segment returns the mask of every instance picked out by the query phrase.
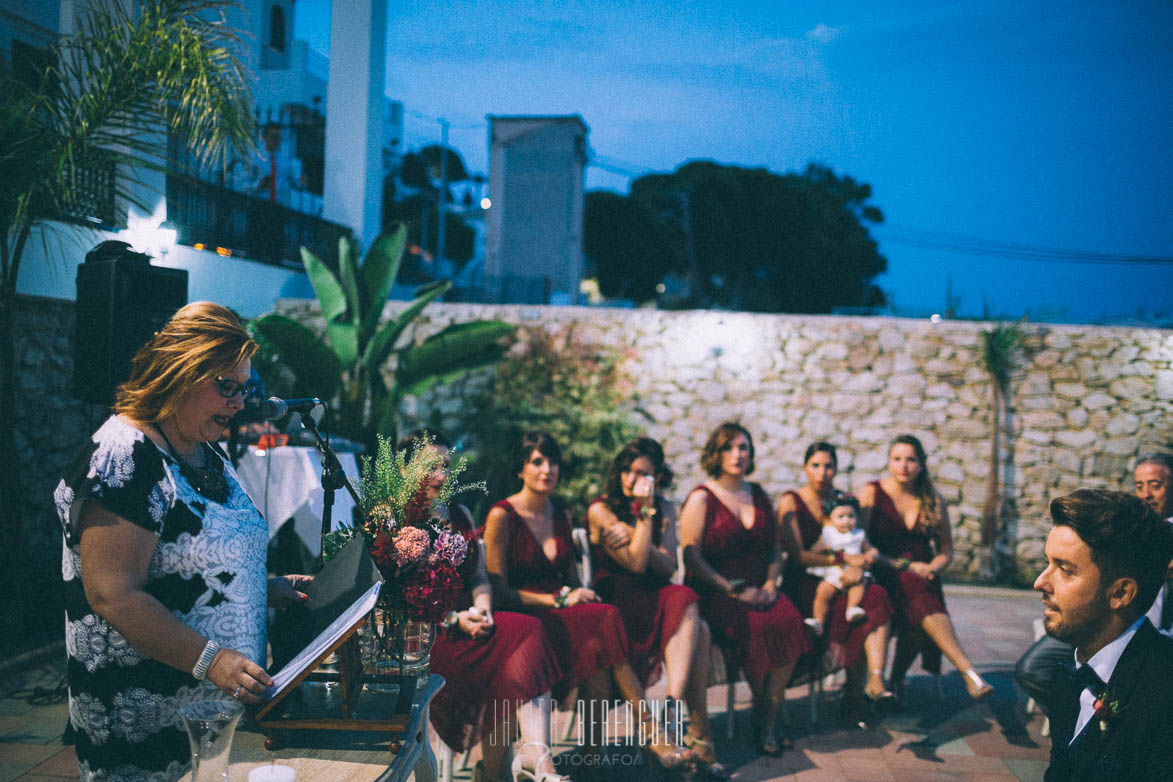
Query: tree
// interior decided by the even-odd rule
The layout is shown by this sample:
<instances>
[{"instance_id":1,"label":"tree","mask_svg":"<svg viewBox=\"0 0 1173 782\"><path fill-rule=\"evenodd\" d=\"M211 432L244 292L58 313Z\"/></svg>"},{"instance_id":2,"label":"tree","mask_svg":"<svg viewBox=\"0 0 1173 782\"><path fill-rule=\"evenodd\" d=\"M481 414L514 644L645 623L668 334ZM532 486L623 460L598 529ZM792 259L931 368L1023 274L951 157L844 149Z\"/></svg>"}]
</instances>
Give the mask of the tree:
<instances>
[{"instance_id":1,"label":"tree","mask_svg":"<svg viewBox=\"0 0 1173 782\"><path fill-rule=\"evenodd\" d=\"M514 326L496 321L477 321L450 325L420 343L399 345L400 338L426 307L451 288L451 281L436 282L417 291L415 299L389 321L381 321L383 306L399 272L407 231L402 227L377 239L360 266L354 244L345 237L339 240L339 274L303 246L302 259L326 322L325 339L303 324L282 315L268 313L250 324L250 330L263 347L255 361L268 387L321 397L334 403L334 432L366 444L370 453L375 453L377 434L397 440L397 418L401 400L473 369L496 362L504 353L503 338L514 333ZM383 370L391 358L396 359L388 382Z\"/></svg>"},{"instance_id":2,"label":"tree","mask_svg":"<svg viewBox=\"0 0 1173 782\"><path fill-rule=\"evenodd\" d=\"M673 234L677 227L644 203L609 191L597 190L586 193L584 220L584 253L591 262L592 271L604 296L642 302L656 297L656 287L668 273L683 269L677 250L679 245Z\"/></svg>"},{"instance_id":3,"label":"tree","mask_svg":"<svg viewBox=\"0 0 1173 782\"><path fill-rule=\"evenodd\" d=\"M986 493L983 505L981 528L981 543L990 549L989 564L991 577L997 578L997 564L993 555L993 547L1001 527L1001 507L1002 501L999 476L1001 465L1000 451L1003 415L1007 405L1010 378L1019 358L1024 335L1019 323L1001 323L981 333L979 348L982 366L989 376L991 392L991 428L989 470Z\"/></svg>"},{"instance_id":4,"label":"tree","mask_svg":"<svg viewBox=\"0 0 1173 782\"><path fill-rule=\"evenodd\" d=\"M115 165L115 197L149 211L143 201L143 170L165 170L166 132L183 139L201 164L220 165L232 151L244 158L252 145L253 122L248 91L236 51L237 33L225 24L223 0L145 0L134 2L87 3L79 14L77 33L45 49L35 62L22 62L6 51L0 61L0 225L0 445L0 499L6 532L15 532L19 473L13 464L15 374L12 331L14 302L22 257L35 227L46 225L78 210L84 193L84 174Z\"/></svg>"},{"instance_id":5,"label":"tree","mask_svg":"<svg viewBox=\"0 0 1173 782\"><path fill-rule=\"evenodd\" d=\"M842 306L877 306L885 300L871 280L887 267L867 227L883 221L881 210L869 203L872 187L813 163L801 173L776 174L765 169L742 168L695 160L680 167L672 174L649 175L633 181L630 198L675 225L664 237L691 287L688 304L695 306L718 306L751 311L821 313ZM587 226L585 233L620 230L614 226ZM623 268L617 260L594 257L595 263ZM619 236L595 246L616 246Z\"/></svg>"}]
</instances>

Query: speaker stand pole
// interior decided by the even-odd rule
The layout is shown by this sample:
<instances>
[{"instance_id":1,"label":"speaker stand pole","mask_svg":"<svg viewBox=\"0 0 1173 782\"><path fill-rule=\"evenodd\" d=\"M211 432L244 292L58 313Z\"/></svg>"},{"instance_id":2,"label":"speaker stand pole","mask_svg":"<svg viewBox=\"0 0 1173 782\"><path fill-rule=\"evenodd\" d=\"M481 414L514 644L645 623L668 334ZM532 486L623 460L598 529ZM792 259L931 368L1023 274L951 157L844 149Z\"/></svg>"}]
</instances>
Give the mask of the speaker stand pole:
<instances>
[{"instance_id":1,"label":"speaker stand pole","mask_svg":"<svg viewBox=\"0 0 1173 782\"><path fill-rule=\"evenodd\" d=\"M336 490L345 487L356 506L361 506L360 497L346 475L336 455L318 429L312 417L306 413L300 415L303 427L313 435L318 450L322 458L322 469L321 482L323 489L323 506L321 534L322 538L321 551L319 555L319 565L324 560L324 538L333 530L332 511Z\"/></svg>"}]
</instances>

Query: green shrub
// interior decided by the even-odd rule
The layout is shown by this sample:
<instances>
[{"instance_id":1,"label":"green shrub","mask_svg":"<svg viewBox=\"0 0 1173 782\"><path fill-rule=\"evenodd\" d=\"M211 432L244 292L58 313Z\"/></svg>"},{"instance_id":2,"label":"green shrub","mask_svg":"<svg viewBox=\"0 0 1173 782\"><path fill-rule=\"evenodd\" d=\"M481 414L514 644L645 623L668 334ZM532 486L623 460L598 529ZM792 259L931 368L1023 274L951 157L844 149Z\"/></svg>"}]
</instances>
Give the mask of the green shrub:
<instances>
[{"instance_id":1,"label":"green shrub","mask_svg":"<svg viewBox=\"0 0 1173 782\"><path fill-rule=\"evenodd\" d=\"M515 449L525 431L542 430L553 436L561 447L564 457L557 494L570 505L575 525L583 524L588 503L600 494L608 465L623 444L639 433L634 393L621 365L623 355L575 337L572 329L561 336L551 336L536 328L522 328L514 348L496 368L493 380L470 396L463 407L468 411L462 428L470 458L469 477L486 481L488 493L473 510L476 518L482 518L489 505L519 490L518 468L512 462Z\"/></svg>"}]
</instances>

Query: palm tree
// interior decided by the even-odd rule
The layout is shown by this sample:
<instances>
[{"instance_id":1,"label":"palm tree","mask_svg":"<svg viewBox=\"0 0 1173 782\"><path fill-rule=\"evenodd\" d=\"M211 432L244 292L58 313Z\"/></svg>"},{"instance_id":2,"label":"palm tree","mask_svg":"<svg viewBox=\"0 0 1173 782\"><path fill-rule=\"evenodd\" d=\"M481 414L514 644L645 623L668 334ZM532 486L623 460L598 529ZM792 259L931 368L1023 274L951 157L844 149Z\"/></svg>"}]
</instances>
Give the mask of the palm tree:
<instances>
[{"instance_id":1,"label":"palm tree","mask_svg":"<svg viewBox=\"0 0 1173 782\"><path fill-rule=\"evenodd\" d=\"M115 165L114 198L144 209L145 172L166 170L166 133L185 141L201 165L220 166L230 153L246 154L252 146L253 128L249 92L238 56L238 35L225 21L225 0L92 0L78 15L76 32L52 44L37 66L15 61L7 51L0 58L0 334L0 505L7 540L16 540L18 482L13 458L15 373L12 335L14 302L22 257L35 228L57 229L53 221L76 211L83 193L82 178L87 172Z\"/></svg>"},{"instance_id":2,"label":"palm tree","mask_svg":"<svg viewBox=\"0 0 1173 782\"><path fill-rule=\"evenodd\" d=\"M981 332L980 353L981 362L990 379L991 395L991 443L987 489L982 511L981 544L989 548L990 576L997 577L997 569L993 554L993 545L1001 528L1001 490L999 476L1001 461L1000 457L1002 422L1008 394L1010 377L1015 367L1024 336L1019 323L999 323L989 330Z\"/></svg>"}]
</instances>

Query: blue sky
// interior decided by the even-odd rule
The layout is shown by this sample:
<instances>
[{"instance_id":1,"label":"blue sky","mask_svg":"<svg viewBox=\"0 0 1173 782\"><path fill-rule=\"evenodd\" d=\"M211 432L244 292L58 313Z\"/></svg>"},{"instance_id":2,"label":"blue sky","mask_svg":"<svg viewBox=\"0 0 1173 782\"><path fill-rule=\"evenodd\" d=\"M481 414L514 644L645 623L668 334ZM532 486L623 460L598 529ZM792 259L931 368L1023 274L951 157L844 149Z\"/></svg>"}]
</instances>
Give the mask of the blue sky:
<instances>
[{"instance_id":1,"label":"blue sky","mask_svg":"<svg viewBox=\"0 0 1173 782\"><path fill-rule=\"evenodd\" d=\"M590 144L597 161L628 172L667 171L696 158L786 172L816 161L871 184L887 224L874 230L890 270L878 280L901 312L920 314L944 309L949 279L964 313L1079 321L1160 314L1173 323L1173 88L1173 3L1162 0L1111 3L980 0L969 2L740 2L733 0L507 2L503 0L389 3L387 93L406 104L408 147L438 141L440 116L452 122L451 141L474 170L487 170L487 114L581 114L591 128ZM986 242L1120 256L1164 258L1159 264L1045 262L957 253L923 246L927 238L955 246ZM297 35L325 53L329 39L329 0L297 0ZM587 185L625 191L629 178L595 165L588 170Z\"/></svg>"}]
</instances>

